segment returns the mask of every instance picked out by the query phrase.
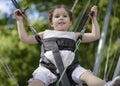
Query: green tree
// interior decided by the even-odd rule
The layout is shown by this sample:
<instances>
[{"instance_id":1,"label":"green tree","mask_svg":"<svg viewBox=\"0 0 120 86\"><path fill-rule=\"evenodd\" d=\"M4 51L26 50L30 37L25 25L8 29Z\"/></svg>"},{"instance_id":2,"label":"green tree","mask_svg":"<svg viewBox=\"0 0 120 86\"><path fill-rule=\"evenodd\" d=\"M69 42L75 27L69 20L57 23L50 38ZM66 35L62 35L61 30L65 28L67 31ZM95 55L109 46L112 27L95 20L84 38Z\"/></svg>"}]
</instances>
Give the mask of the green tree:
<instances>
[{"instance_id":1,"label":"green tree","mask_svg":"<svg viewBox=\"0 0 120 86\"><path fill-rule=\"evenodd\" d=\"M32 73L38 66L39 65L40 51L39 45L30 45L22 43L19 38L16 25L16 22L13 16L2 16L4 17L0 19L0 55L5 59L3 60L7 63L11 70L13 74L17 80L20 86L25 86L27 85L27 81L31 76L32 78ZM114 24L114 26L112 40L110 54L109 66L113 60L112 58L115 57L114 64L112 65L112 69L108 78L111 79L112 75L113 75L117 60L120 55L120 31L119 27L120 19L120 12L118 4L120 1L118 0L117 1L117 3L114 2L111 16L110 21L109 28L107 33L107 37L104 49L104 51L100 74L100 77L103 78L105 64L109 42L110 34L112 26L112 21ZM40 16L40 14L49 11L47 10L51 8L51 6L58 4L64 4L70 7L71 8L72 7L75 0L60 0L62 1L56 0L42 0L38 1L36 0L32 1L24 0L26 1L20 0L19 4L20 3L22 7L22 8L29 7L28 11L26 11L26 15L31 19L30 21L37 31L43 31L46 29L50 29L50 26L48 25L47 18L44 20L43 18L42 20L38 18L39 19L30 18L33 14L33 10L36 10L39 14L39 18ZM83 44L82 43L79 47L78 53L80 64L84 67L92 70L94 64L98 43L99 40L96 41L91 43ZM98 4L97 5L99 10L98 11L98 21L100 25L100 28L102 28L108 1L99 0ZM13 80L9 78L5 70L1 64L0 65L0 86L7 86L7 85L11 86L15 86ZM73 10L74 17L74 21L76 20L79 13L84 7L86 5L87 1L83 0L80 0L75 7L74 12ZM90 9L95 2L97 0L92 0L86 14L87 14ZM29 34L31 34L31 32L27 26L25 24L26 29ZM89 25L87 29L87 31L88 33L91 29L91 25ZM8 20L10 20L10 24L11 26L9 29L8 24ZM116 15L114 17L114 10L116 11ZM31 7L34 6L35 6L35 8ZM10 10L13 11L15 10Z\"/></svg>"}]
</instances>

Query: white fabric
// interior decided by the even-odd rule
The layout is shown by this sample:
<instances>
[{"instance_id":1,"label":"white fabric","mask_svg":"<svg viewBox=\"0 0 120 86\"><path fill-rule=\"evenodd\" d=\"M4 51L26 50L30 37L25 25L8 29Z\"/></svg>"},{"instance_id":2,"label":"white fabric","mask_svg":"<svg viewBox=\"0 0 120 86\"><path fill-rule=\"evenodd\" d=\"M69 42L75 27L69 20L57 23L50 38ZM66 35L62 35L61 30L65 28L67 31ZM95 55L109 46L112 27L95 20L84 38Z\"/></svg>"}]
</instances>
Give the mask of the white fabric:
<instances>
[{"instance_id":1,"label":"white fabric","mask_svg":"<svg viewBox=\"0 0 120 86\"><path fill-rule=\"evenodd\" d=\"M61 50L60 53L64 66L66 67L70 65L74 59L75 54L73 52L65 50ZM56 64L52 51L48 51L43 55L47 56L45 57L50 60L50 61L56 65Z\"/></svg>"},{"instance_id":2,"label":"white fabric","mask_svg":"<svg viewBox=\"0 0 120 86\"><path fill-rule=\"evenodd\" d=\"M55 82L57 78L50 70L40 65L39 66L33 73L33 79L37 79L42 81L45 85L46 86L47 86L51 83Z\"/></svg>"},{"instance_id":3,"label":"white fabric","mask_svg":"<svg viewBox=\"0 0 120 86\"><path fill-rule=\"evenodd\" d=\"M79 65L74 69L74 70L72 74L72 79L77 83L82 83L80 80L80 76L84 73L90 70L87 70Z\"/></svg>"},{"instance_id":4,"label":"white fabric","mask_svg":"<svg viewBox=\"0 0 120 86\"><path fill-rule=\"evenodd\" d=\"M72 39L76 41L75 33L73 32L63 31L49 30L45 30L44 32L43 39L54 37L63 38L67 38Z\"/></svg>"},{"instance_id":5,"label":"white fabric","mask_svg":"<svg viewBox=\"0 0 120 86\"><path fill-rule=\"evenodd\" d=\"M45 30L44 32L43 39L50 38L55 38L53 37L57 38L55 37L60 38L68 38L76 41L75 34L74 32L58 31L54 30ZM63 63L65 67L69 66L72 62L74 58L75 54L71 51L65 50L61 50L60 53ZM56 64L52 51L47 51L44 55L52 62L56 65Z\"/></svg>"},{"instance_id":6,"label":"white fabric","mask_svg":"<svg viewBox=\"0 0 120 86\"><path fill-rule=\"evenodd\" d=\"M37 79L42 81L45 85L46 86L47 86L51 83L55 81L56 81L57 77L48 69L40 65L33 73L33 79ZM80 84L83 82L81 81L80 80L80 76L87 71L89 71L85 69L79 65L75 68L75 69L72 74L72 78L76 83Z\"/></svg>"}]
</instances>

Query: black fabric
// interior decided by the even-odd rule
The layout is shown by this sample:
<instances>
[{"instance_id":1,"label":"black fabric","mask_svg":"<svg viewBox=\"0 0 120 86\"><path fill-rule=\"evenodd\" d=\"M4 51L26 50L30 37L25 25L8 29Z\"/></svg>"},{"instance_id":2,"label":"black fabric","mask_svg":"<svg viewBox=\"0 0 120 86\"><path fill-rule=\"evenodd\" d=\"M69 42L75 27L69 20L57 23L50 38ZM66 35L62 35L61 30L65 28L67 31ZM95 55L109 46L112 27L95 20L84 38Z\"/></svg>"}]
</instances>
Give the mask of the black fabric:
<instances>
[{"instance_id":1,"label":"black fabric","mask_svg":"<svg viewBox=\"0 0 120 86\"><path fill-rule=\"evenodd\" d=\"M74 82L72 78L72 74L74 70L79 64L78 57L76 55L71 65L69 67L68 65L67 71L66 71L70 81L71 86L76 86L77 84L78 83Z\"/></svg>"},{"instance_id":2,"label":"black fabric","mask_svg":"<svg viewBox=\"0 0 120 86\"><path fill-rule=\"evenodd\" d=\"M75 49L75 44L76 42L74 40L66 38L46 38L48 39L44 39L43 42L42 40L45 52L51 50L53 50L53 46L52 42L56 42L56 43L58 46L59 50L67 50L74 51Z\"/></svg>"},{"instance_id":3,"label":"black fabric","mask_svg":"<svg viewBox=\"0 0 120 86\"><path fill-rule=\"evenodd\" d=\"M41 65L49 69L50 71L56 75L57 75L56 69L57 69L53 63L47 63L43 61L39 62L41 63Z\"/></svg>"},{"instance_id":4,"label":"black fabric","mask_svg":"<svg viewBox=\"0 0 120 86\"><path fill-rule=\"evenodd\" d=\"M42 44L42 41L39 35L37 34L36 33L35 38L40 45Z\"/></svg>"},{"instance_id":5,"label":"black fabric","mask_svg":"<svg viewBox=\"0 0 120 86\"><path fill-rule=\"evenodd\" d=\"M79 35L77 39L77 42L80 38L81 41L83 37L82 35Z\"/></svg>"}]
</instances>

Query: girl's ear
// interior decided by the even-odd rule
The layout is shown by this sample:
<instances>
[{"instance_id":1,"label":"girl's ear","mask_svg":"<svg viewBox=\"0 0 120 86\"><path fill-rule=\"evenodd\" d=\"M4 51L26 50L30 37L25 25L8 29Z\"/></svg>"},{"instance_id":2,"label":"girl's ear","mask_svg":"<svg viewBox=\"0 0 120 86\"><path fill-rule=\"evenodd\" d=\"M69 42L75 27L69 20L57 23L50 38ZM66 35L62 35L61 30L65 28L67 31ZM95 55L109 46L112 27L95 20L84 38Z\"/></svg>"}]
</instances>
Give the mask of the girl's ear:
<instances>
[{"instance_id":1,"label":"girl's ear","mask_svg":"<svg viewBox=\"0 0 120 86\"><path fill-rule=\"evenodd\" d=\"M51 22L49 23L52 28L53 26L53 24Z\"/></svg>"}]
</instances>

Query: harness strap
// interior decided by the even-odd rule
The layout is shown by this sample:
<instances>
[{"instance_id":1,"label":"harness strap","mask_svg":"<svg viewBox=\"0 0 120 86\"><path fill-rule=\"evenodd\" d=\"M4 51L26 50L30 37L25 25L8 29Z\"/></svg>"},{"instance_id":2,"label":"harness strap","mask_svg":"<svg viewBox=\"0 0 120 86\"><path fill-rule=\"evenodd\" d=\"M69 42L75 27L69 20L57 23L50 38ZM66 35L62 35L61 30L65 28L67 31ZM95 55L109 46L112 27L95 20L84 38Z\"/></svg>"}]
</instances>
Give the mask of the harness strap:
<instances>
[{"instance_id":1,"label":"harness strap","mask_svg":"<svg viewBox=\"0 0 120 86\"><path fill-rule=\"evenodd\" d=\"M54 45L53 48L52 53L53 51L54 58L56 62L58 70L59 70L60 74L61 75L64 70L64 66L62 61L61 56L59 52L58 46L57 46L56 42L51 43ZM70 83L66 73L65 73L62 79L62 81L61 81L63 86L70 86Z\"/></svg>"},{"instance_id":2,"label":"harness strap","mask_svg":"<svg viewBox=\"0 0 120 86\"><path fill-rule=\"evenodd\" d=\"M37 34L35 34L35 38L37 42L41 45L42 43L42 41L39 35Z\"/></svg>"},{"instance_id":3,"label":"harness strap","mask_svg":"<svg viewBox=\"0 0 120 86\"><path fill-rule=\"evenodd\" d=\"M42 40L44 49L44 52L52 50L54 45L51 43L54 42L56 43L59 50L69 50L73 52L75 50L75 46L76 42L74 40L67 38L49 38Z\"/></svg>"}]
</instances>

